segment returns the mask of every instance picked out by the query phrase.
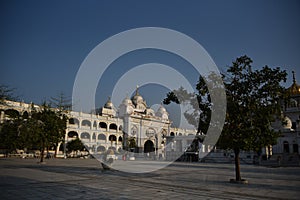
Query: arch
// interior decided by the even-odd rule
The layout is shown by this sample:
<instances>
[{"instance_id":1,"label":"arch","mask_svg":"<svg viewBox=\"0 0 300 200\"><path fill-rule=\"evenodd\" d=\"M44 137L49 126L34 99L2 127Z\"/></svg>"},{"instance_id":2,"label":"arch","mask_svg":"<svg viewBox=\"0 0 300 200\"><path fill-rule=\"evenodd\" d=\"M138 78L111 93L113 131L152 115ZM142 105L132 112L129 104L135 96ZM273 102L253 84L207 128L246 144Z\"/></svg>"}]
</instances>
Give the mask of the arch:
<instances>
[{"instance_id":1,"label":"arch","mask_svg":"<svg viewBox=\"0 0 300 200\"><path fill-rule=\"evenodd\" d=\"M96 138L96 133L93 133L92 139L95 140Z\"/></svg>"},{"instance_id":2,"label":"arch","mask_svg":"<svg viewBox=\"0 0 300 200\"><path fill-rule=\"evenodd\" d=\"M109 125L109 130L113 130L117 131L117 129L118 129L116 124L114 123L113 123Z\"/></svg>"},{"instance_id":3,"label":"arch","mask_svg":"<svg viewBox=\"0 0 300 200\"><path fill-rule=\"evenodd\" d=\"M68 137L71 138L78 138L78 133L75 131L71 131L69 132L68 133Z\"/></svg>"},{"instance_id":4,"label":"arch","mask_svg":"<svg viewBox=\"0 0 300 200\"><path fill-rule=\"evenodd\" d=\"M119 131L122 131L123 129L122 125L119 126Z\"/></svg>"},{"instance_id":5,"label":"arch","mask_svg":"<svg viewBox=\"0 0 300 200\"><path fill-rule=\"evenodd\" d=\"M172 132L171 131L170 136L175 136L175 134L176 133Z\"/></svg>"},{"instance_id":6,"label":"arch","mask_svg":"<svg viewBox=\"0 0 300 200\"><path fill-rule=\"evenodd\" d=\"M154 143L150 140L147 140L144 144L144 153L148 153L153 152L155 151L154 147Z\"/></svg>"},{"instance_id":7,"label":"arch","mask_svg":"<svg viewBox=\"0 0 300 200\"><path fill-rule=\"evenodd\" d=\"M118 138L114 135L110 135L109 137L109 141L116 141L117 139Z\"/></svg>"},{"instance_id":8,"label":"arch","mask_svg":"<svg viewBox=\"0 0 300 200\"><path fill-rule=\"evenodd\" d=\"M289 145L288 141L284 141L283 144L283 152L285 153L289 153L290 152L289 149Z\"/></svg>"},{"instance_id":9,"label":"arch","mask_svg":"<svg viewBox=\"0 0 300 200\"><path fill-rule=\"evenodd\" d=\"M20 115L19 111L18 111L14 109L8 109L4 111L4 113L12 118L16 118Z\"/></svg>"},{"instance_id":10,"label":"arch","mask_svg":"<svg viewBox=\"0 0 300 200\"><path fill-rule=\"evenodd\" d=\"M98 146L97 148L97 152L105 152L106 150L107 149L103 146Z\"/></svg>"},{"instance_id":11,"label":"arch","mask_svg":"<svg viewBox=\"0 0 300 200\"><path fill-rule=\"evenodd\" d=\"M98 136L98 140L106 140L106 136L103 134L99 134Z\"/></svg>"},{"instance_id":12,"label":"arch","mask_svg":"<svg viewBox=\"0 0 300 200\"><path fill-rule=\"evenodd\" d=\"M79 125L79 120L76 118L70 118L69 120L69 124L74 124L75 126L75 124Z\"/></svg>"},{"instance_id":13,"label":"arch","mask_svg":"<svg viewBox=\"0 0 300 200\"><path fill-rule=\"evenodd\" d=\"M122 142L123 140L122 136L119 136L118 138L118 142Z\"/></svg>"},{"instance_id":14,"label":"arch","mask_svg":"<svg viewBox=\"0 0 300 200\"><path fill-rule=\"evenodd\" d=\"M293 146L293 153L299 153L298 146L298 144L294 143Z\"/></svg>"},{"instance_id":15,"label":"arch","mask_svg":"<svg viewBox=\"0 0 300 200\"><path fill-rule=\"evenodd\" d=\"M178 136L182 136L182 133L178 133Z\"/></svg>"},{"instance_id":16,"label":"arch","mask_svg":"<svg viewBox=\"0 0 300 200\"><path fill-rule=\"evenodd\" d=\"M81 139L90 139L90 134L86 132L82 132L84 133L81 133Z\"/></svg>"},{"instance_id":17,"label":"arch","mask_svg":"<svg viewBox=\"0 0 300 200\"><path fill-rule=\"evenodd\" d=\"M28 119L29 117L29 115L27 111L24 111L23 114L22 114L24 119Z\"/></svg>"},{"instance_id":18,"label":"arch","mask_svg":"<svg viewBox=\"0 0 300 200\"><path fill-rule=\"evenodd\" d=\"M82 126L86 126L91 127L91 122L88 120L83 120L81 123Z\"/></svg>"},{"instance_id":19,"label":"arch","mask_svg":"<svg viewBox=\"0 0 300 200\"><path fill-rule=\"evenodd\" d=\"M99 125L100 128L107 129L107 124L104 122L100 122Z\"/></svg>"}]
</instances>

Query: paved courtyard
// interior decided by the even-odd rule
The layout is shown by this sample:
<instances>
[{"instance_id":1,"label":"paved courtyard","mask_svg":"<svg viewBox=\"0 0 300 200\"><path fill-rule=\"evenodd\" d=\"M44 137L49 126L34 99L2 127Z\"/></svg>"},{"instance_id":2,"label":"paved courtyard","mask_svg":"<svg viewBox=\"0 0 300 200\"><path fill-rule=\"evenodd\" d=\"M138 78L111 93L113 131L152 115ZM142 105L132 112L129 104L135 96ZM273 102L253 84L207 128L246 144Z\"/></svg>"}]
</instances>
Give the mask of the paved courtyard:
<instances>
[{"instance_id":1,"label":"paved courtyard","mask_svg":"<svg viewBox=\"0 0 300 200\"><path fill-rule=\"evenodd\" d=\"M46 164L38 164L36 159L1 158L0 161L0 199L113 199L299 199L300 195L300 167L271 168L249 165L241 165L242 177L250 182L246 185L229 183L229 179L234 177L234 164L195 163L174 163L162 169L153 172L136 174L117 171L103 171L101 166L97 160L93 159L54 159L46 160ZM148 161L145 165L152 165L156 163L152 161ZM137 161L123 161L126 162L139 162Z\"/></svg>"}]
</instances>

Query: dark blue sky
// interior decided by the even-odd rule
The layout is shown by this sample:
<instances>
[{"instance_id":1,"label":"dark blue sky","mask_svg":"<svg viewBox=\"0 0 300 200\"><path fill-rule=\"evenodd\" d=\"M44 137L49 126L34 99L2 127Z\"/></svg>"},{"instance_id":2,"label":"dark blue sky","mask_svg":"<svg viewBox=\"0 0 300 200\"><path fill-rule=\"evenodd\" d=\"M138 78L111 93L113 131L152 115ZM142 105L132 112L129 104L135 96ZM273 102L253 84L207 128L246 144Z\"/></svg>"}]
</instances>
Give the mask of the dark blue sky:
<instances>
[{"instance_id":1,"label":"dark blue sky","mask_svg":"<svg viewBox=\"0 0 300 200\"><path fill-rule=\"evenodd\" d=\"M204 47L214 60L221 72L226 71L226 67L237 57L246 54L254 60L254 66L260 67L267 65L274 67L280 66L290 73L286 87L292 83L291 70L296 71L297 79L300 84L300 1L162 1L114 1L74 0L62 1L58 0L50 1L30 0L24 1L0 0L0 64L1 68L0 83L16 88L18 93L25 102L33 101L38 104L45 100L62 92L71 97L75 76L81 64L90 51L101 42L107 38L118 33L129 29L141 27L163 27L179 31L191 37L197 41ZM96 98L97 105L102 107L119 77L134 65L146 63L153 61L173 65L192 80L197 80L196 74L181 61L163 52L155 51L145 52L141 51L133 55L124 56L116 61L107 71L99 85ZM150 87L145 86L141 88L146 98L150 98L149 104L159 103L168 89L154 85Z\"/></svg>"}]
</instances>

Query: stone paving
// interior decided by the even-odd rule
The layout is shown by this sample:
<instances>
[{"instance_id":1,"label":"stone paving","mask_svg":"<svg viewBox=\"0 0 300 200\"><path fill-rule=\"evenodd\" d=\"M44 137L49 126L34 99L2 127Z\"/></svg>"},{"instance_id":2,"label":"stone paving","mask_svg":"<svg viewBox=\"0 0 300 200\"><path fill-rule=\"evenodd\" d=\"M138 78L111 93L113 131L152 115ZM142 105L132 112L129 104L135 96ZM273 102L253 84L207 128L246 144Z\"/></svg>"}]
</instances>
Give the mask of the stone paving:
<instances>
[{"instance_id":1,"label":"stone paving","mask_svg":"<svg viewBox=\"0 0 300 200\"><path fill-rule=\"evenodd\" d=\"M300 167L270 168L260 166L246 165L241 165L242 177L248 180L250 184L239 184L229 183L229 179L234 177L234 164L196 163L174 163L162 169L153 172L136 174L117 171L104 171L98 161L94 159L54 159L46 160L46 164L38 164L37 159L1 158L0 163L0 199L108 199L199 199L300 199ZM156 164L153 160L142 164L149 165ZM123 161L126 162L139 162L137 161Z\"/></svg>"}]
</instances>

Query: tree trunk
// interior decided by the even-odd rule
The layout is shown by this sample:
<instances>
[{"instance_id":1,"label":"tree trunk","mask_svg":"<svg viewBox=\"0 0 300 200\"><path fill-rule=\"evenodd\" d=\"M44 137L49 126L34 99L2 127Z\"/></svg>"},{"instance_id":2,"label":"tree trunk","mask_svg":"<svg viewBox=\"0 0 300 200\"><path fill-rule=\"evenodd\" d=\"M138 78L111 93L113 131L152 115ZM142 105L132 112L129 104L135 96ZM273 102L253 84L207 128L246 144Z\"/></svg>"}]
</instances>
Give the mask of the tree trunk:
<instances>
[{"instance_id":1,"label":"tree trunk","mask_svg":"<svg viewBox=\"0 0 300 200\"><path fill-rule=\"evenodd\" d=\"M236 148L235 150L234 148L235 158L235 169L236 177L236 181L241 181L240 166L240 160L239 156L240 152L240 149Z\"/></svg>"},{"instance_id":2,"label":"tree trunk","mask_svg":"<svg viewBox=\"0 0 300 200\"><path fill-rule=\"evenodd\" d=\"M44 148L45 147L41 148L41 154L40 163L43 163L44 159Z\"/></svg>"},{"instance_id":3,"label":"tree trunk","mask_svg":"<svg viewBox=\"0 0 300 200\"><path fill-rule=\"evenodd\" d=\"M43 163L44 159L44 156L45 144L46 143L42 142L41 152L41 156L40 163Z\"/></svg>"}]
</instances>

